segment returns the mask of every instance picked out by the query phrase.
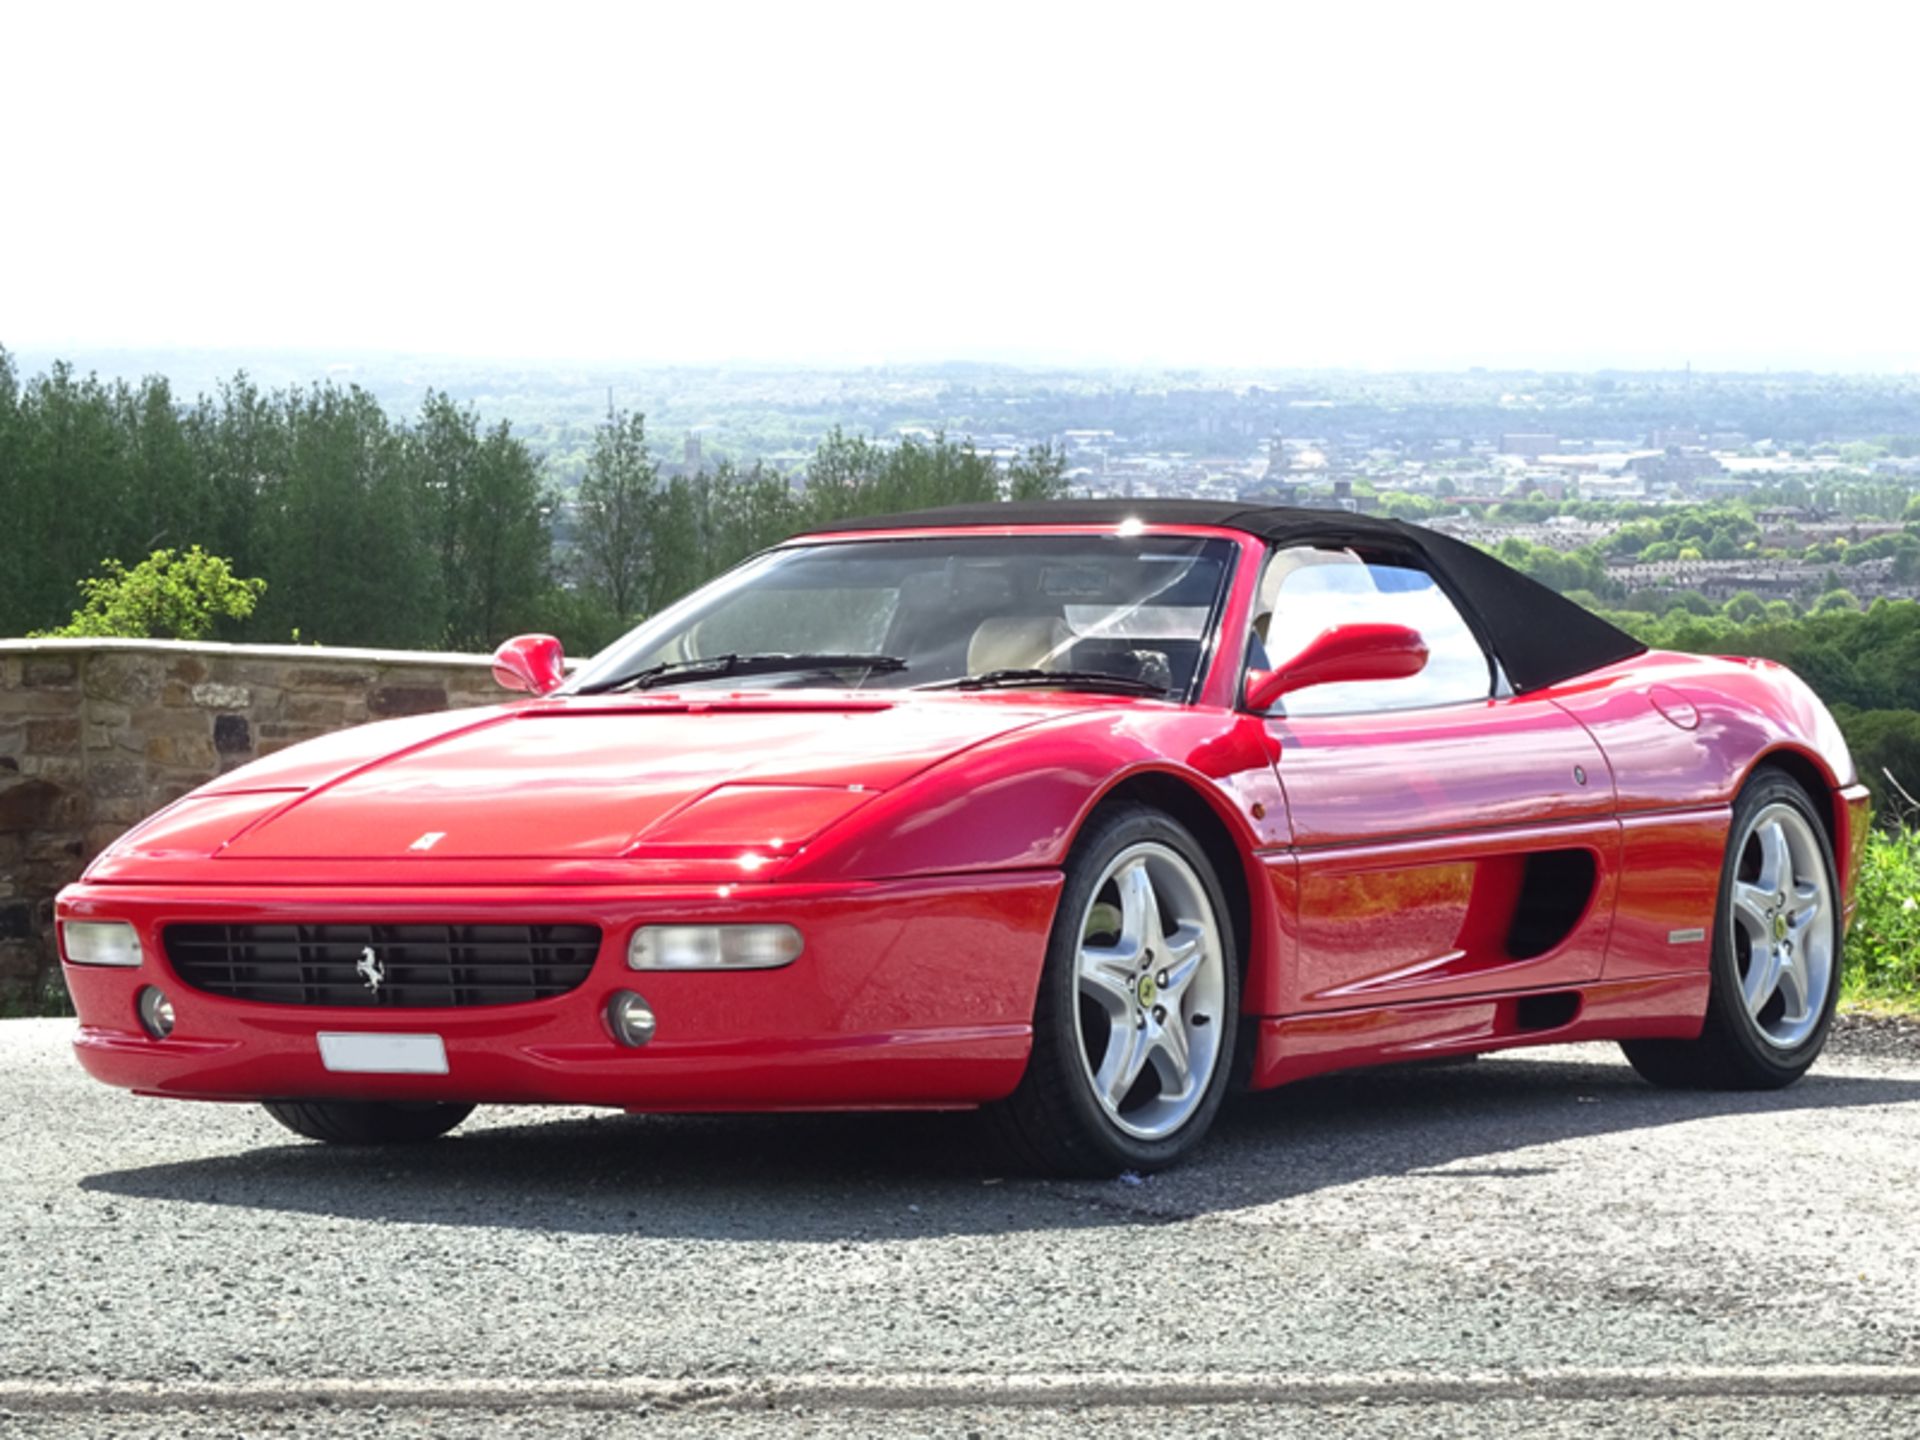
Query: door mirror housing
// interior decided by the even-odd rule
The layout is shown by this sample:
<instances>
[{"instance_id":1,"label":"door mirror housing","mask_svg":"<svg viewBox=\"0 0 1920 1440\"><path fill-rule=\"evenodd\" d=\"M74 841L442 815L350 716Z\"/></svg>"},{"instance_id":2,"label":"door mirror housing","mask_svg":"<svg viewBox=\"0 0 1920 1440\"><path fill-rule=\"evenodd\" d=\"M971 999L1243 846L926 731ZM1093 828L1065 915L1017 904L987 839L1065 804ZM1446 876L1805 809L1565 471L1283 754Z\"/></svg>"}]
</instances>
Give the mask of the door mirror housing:
<instances>
[{"instance_id":1,"label":"door mirror housing","mask_svg":"<svg viewBox=\"0 0 1920 1440\"><path fill-rule=\"evenodd\" d=\"M527 634L514 637L502 643L492 656L492 674L497 683L506 689L541 696L556 690L565 679L565 659L562 644L556 637L546 634Z\"/></svg>"},{"instance_id":2,"label":"door mirror housing","mask_svg":"<svg viewBox=\"0 0 1920 1440\"><path fill-rule=\"evenodd\" d=\"M1417 630L1394 624L1357 623L1331 626L1320 633L1293 658L1272 671L1250 670L1246 686L1246 704L1253 712L1267 712L1284 694L1322 684L1407 678L1422 671L1430 653Z\"/></svg>"}]
</instances>

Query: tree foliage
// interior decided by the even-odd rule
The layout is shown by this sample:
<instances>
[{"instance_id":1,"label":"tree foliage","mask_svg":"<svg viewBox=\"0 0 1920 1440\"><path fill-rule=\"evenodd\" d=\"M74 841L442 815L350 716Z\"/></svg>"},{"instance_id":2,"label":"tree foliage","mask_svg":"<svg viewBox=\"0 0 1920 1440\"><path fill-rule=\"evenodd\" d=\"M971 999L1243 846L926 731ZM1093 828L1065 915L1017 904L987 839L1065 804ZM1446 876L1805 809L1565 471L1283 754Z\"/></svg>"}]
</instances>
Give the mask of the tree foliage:
<instances>
[{"instance_id":1,"label":"tree foliage","mask_svg":"<svg viewBox=\"0 0 1920 1440\"><path fill-rule=\"evenodd\" d=\"M43 634L62 637L134 637L194 640L208 638L221 620L243 620L250 616L267 585L263 579L236 577L228 561L194 546L183 553L170 549L157 550L131 569L115 559L105 560L98 574L78 582L84 600L67 625Z\"/></svg>"},{"instance_id":2,"label":"tree foliage","mask_svg":"<svg viewBox=\"0 0 1920 1440\"><path fill-rule=\"evenodd\" d=\"M644 416L617 411L579 440L578 488L556 486L524 439L503 422L488 426L445 392L429 390L412 420L390 417L367 390L332 383L264 392L244 372L188 404L161 378L109 383L60 363L26 381L0 349L0 498L13 534L33 537L0 565L0 635L56 627L73 608L74 584L109 559L134 574L156 550L224 557L234 573L272 581L251 611L218 619L219 634L234 639L484 650L518 629L549 629L586 652L748 555L801 529L863 512L1065 494L1065 454L1049 444L1036 447L1003 466L966 443L915 433L895 442L832 431L800 475L726 461L689 473L657 463Z\"/></svg>"}]
</instances>

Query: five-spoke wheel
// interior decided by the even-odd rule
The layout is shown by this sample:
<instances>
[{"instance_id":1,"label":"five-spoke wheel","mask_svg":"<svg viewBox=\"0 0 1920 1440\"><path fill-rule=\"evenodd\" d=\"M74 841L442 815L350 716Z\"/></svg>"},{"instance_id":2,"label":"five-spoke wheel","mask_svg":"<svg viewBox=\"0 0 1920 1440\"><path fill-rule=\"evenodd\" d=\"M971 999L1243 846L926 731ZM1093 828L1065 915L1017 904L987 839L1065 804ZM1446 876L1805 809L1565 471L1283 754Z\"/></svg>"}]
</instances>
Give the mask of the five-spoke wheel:
<instances>
[{"instance_id":1,"label":"five-spoke wheel","mask_svg":"<svg viewBox=\"0 0 1920 1440\"><path fill-rule=\"evenodd\" d=\"M995 1109L1005 1136L1028 1165L1057 1173L1100 1174L1161 1167L1183 1156L1203 1135L1219 1106L1232 1064L1239 1006L1239 967L1232 922L1219 881L1201 845L1183 825L1161 811L1118 804L1096 815L1079 838L1069 863L1035 1009L1033 1052L1019 1088Z\"/></svg>"},{"instance_id":2,"label":"five-spoke wheel","mask_svg":"<svg viewBox=\"0 0 1920 1440\"><path fill-rule=\"evenodd\" d=\"M1105 868L1082 920L1078 960L1079 1002L1075 1010L1085 1074L1104 1110L1121 1129L1143 1139L1159 1139L1180 1129L1205 1095L1219 1057L1226 962L1213 909L1195 867L1165 844L1145 840L1121 851Z\"/></svg>"},{"instance_id":3,"label":"five-spoke wheel","mask_svg":"<svg viewBox=\"0 0 1920 1440\"><path fill-rule=\"evenodd\" d=\"M1731 891L1734 946L1740 979L1741 999L1761 1036L1779 1049L1790 1050L1804 1042L1821 1021L1832 982L1837 935L1826 860L1816 828L1796 806L1777 801L1760 810L1748 825Z\"/></svg>"},{"instance_id":4,"label":"five-spoke wheel","mask_svg":"<svg viewBox=\"0 0 1920 1440\"><path fill-rule=\"evenodd\" d=\"M1657 1085L1772 1089L1793 1082L1810 1066L1824 1045L1836 1000L1842 929L1831 843L1802 786L1781 771L1763 768L1743 790L1734 807L1713 941L1712 978L1707 1017L1698 1040L1632 1040L1622 1045L1635 1069Z\"/></svg>"}]
</instances>

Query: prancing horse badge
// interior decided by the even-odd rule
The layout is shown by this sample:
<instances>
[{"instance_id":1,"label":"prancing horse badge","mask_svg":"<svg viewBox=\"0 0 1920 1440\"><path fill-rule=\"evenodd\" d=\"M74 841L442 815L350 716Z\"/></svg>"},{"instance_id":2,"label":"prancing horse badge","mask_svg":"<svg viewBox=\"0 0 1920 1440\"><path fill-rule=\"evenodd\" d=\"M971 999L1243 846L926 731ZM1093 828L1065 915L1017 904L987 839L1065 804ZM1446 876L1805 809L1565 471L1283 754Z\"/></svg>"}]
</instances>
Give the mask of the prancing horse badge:
<instances>
[{"instance_id":1,"label":"prancing horse badge","mask_svg":"<svg viewBox=\"0 0 1920 1440\"><path fill-rule=\"evenodd\" d=\"M376 995L385 978L384 967L379 957L371 947L365 947L356 966L356 972L366 985L368 989Z\"/></svg>"}]
</instances>

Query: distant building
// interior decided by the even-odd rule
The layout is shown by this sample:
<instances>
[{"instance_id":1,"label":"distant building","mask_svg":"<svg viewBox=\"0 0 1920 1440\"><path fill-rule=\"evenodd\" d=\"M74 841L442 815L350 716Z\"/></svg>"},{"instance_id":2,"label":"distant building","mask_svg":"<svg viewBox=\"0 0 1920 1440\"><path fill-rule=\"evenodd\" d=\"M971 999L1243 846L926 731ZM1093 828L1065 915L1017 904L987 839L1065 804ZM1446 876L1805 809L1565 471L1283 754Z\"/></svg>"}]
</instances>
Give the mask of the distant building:
<instances>
[{"instance_id":1,"label":"distant building","mask_svg":"<svg viewBox=\"0 0 1920 1440\"><path fill-rule=\"evenodd\" d=\"M1529 459L1536 459L1543 455L1551 455L1559 453L1560 443L1557 435L1546 433L1511 433L1501 435L1499 449L1500 454L1520 456Z\"/></svg>"},{"instance_id":2,"label":"distant building","mask_svg":"<svg viewBox=\"0 0 1920 1440\"><path fill-rule=\"evenodd\" d=\"M1267 467L1261 479L1276 484L1283 483L1290 468L1282 436L1276 431L1269 439Z\"/></svg>"}]
</instances>

